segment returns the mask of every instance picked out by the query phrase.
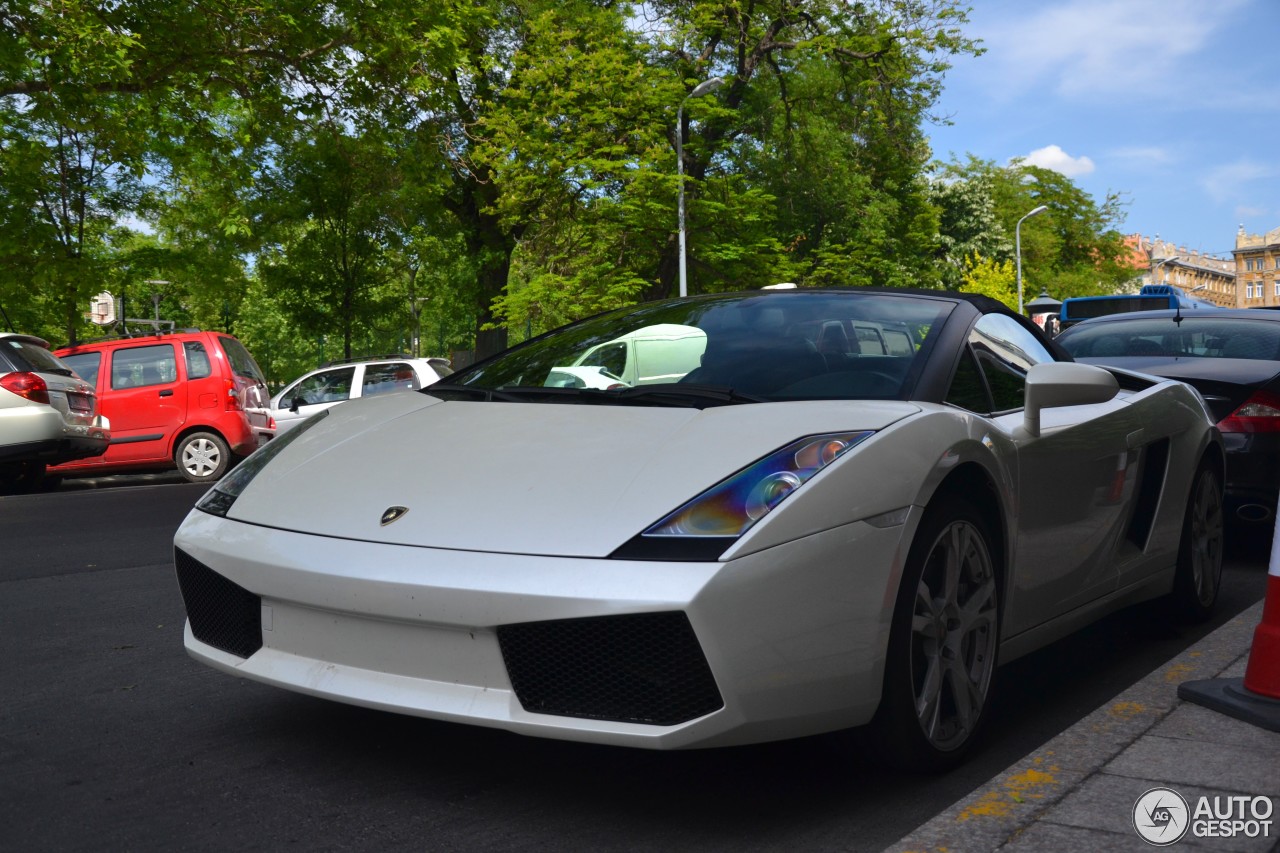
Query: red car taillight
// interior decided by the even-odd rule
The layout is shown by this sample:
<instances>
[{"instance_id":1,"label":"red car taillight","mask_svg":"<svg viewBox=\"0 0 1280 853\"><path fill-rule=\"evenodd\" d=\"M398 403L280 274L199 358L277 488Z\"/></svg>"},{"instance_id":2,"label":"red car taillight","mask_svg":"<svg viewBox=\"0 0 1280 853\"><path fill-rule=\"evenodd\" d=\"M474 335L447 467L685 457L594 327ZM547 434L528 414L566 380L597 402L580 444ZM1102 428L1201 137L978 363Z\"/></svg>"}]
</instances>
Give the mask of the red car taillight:
<instances>
[{"instance_id":1,"label":"red car taillight","mask_svg":"<svg viewBox=\"0 0 1280 853\"><path fill-rule=\"evenodd\" d=\"M234 381L230 380L224 380L226 391L226 411L237 411L242 409L241 402Z\"/></svg>"},{"instance_id":2,"label":"red car taillight","mask_svg":"<svg viewBox=\"0 0 1280 853\"><path fill-rule=\"evenodd\" d=\"M1219 422L1218 427L1223 433L1247 433L1280 432L1280 395L1266 391L1257 391L1230 415Z\"/></svg>"},{"instance_id":3,"label":"red car taillight","mask_svg":"<svg viewBox=\"0 0 1280 853\"><path fill-rule=\"evenodd\" d=\"M16 372L0 377L0 386L17 395L36 403L50 404L47 382L36 374L28 372Z\"/></svg>"}]
</instances>

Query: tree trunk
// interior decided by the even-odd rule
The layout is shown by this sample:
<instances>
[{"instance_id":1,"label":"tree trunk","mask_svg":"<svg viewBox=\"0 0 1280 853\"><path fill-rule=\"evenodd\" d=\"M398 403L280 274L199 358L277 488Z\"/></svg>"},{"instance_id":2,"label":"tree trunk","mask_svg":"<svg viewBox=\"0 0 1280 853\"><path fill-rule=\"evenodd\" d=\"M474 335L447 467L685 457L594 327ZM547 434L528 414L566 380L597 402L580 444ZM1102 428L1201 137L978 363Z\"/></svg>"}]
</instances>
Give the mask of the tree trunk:
<instances>
[{"instance_id":1,"label":"tree trunk","mask_svg":"<svg viewBox=\"0 0 1280 853\"><path fill-rule=\"evenodd\" d=\"M485 328L497 322L492 310L493 301L502 295L507 283L510 266L510 250L488 252L485 256L486 262L479 272L478 277L479 292L477 302L477 312L475 358L477 362L504 350L508 347L508 331L505 326L498 325L494 328Z\"/></svg>"}]
</instances>

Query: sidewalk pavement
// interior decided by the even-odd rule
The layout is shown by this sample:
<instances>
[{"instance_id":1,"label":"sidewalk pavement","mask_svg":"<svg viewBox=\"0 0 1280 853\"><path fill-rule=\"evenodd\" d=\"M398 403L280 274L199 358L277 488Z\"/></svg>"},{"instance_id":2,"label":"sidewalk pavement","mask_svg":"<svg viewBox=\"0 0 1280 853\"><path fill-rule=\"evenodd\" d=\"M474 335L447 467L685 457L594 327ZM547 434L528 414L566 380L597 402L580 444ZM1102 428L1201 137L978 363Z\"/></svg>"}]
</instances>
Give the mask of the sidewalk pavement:
<instances>
[{"instance_id":1,"label":"sidewalk pavement","mask_svg":"<svg viewBox=\"0 0 1280 853\"><path fill-rule=\"evenodd\" d=\"M1190 680L1242 676L1264 603L1258 602L1044 745L895 844L885 853L957 853L1059 851L1138 851L1155 849L1136 830L1132 819L1138 799L1153 788L1173 789L1188 803L1185 817L1175 808L1174 822L1192 817L1189 831L1169 849L1280 852L1280 735L1178 698L1177 685ZM1268 812L1263 796L1271 798L1269 834L1252 836L1204 837L1205 825L1197 826L1193 815L1198 808L1228 807L1227 796L1247 796L1246 819L1255 817L1249 811Z\"/></svg>"}]
</instances>

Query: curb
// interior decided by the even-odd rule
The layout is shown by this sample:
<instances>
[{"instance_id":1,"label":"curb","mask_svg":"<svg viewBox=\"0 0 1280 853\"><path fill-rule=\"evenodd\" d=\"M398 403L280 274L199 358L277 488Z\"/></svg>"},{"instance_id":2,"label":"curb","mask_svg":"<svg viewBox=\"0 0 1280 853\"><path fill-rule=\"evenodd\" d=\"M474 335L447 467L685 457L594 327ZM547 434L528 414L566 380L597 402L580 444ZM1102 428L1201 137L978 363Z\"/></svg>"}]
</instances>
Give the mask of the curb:
<instances>
[{"instance_id":1,"label":"curb","mask_svg":"<svg viewBox=\"0 0 1280 853\"><path fill-rule=\"evenodd\" d=\"M959 851L996 851L1013 842L1165 718L1184 701L1177 697L1177 685L1188 680L1216 678L1248 656L1254 630L1260 620L1263 602L1259 601L1033 752L1011 765L1002 773L886 849L884 853L955 853ZM1076 849L1102 849L1092 829L1073 829ZM1125 838L1129 850L1146 846L1135 833ZM1116 803L1116 812L1127 820L1129 803Z\"/></svg>"}]
</instances>

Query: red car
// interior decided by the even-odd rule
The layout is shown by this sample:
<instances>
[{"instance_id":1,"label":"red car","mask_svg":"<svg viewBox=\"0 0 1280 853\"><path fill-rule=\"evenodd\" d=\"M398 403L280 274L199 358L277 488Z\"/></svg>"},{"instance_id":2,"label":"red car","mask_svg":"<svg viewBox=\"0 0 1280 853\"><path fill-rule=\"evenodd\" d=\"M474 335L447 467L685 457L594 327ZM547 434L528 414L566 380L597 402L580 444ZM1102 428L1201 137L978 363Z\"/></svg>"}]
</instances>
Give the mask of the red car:
<instances>
[{"instance_id":1,"label":"red car","mask_svg":"<svg viewBox=\"0 0 1280 853\"><path fill-rule=\"evenodd\" d=\"M113 339L58 349L55 354L96 389L100 413L111 421L111 444L103 456L66 463L49 469L51 475L107 474L176 467L191 482L210 482L219 479L229 467L275 433L267 408L269 396L261 369L240 341L226 333L189 330Z\"/></svg>"}]
</instances>

